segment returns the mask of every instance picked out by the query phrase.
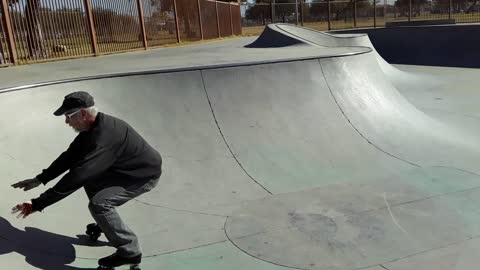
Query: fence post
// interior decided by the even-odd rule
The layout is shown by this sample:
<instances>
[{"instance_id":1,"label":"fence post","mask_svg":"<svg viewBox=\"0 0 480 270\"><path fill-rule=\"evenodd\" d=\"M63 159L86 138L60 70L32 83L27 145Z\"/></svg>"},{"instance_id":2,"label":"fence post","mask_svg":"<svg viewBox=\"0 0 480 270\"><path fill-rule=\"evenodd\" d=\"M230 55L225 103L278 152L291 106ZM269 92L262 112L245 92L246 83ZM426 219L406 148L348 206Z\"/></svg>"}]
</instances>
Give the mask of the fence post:
<instances>
[{"instance_id":1,"label":"fence post","mask_svg":"<svg viewBox=\"0 0 480 270\"><path fill-rule=\"evenodd\" d=\"M376 8L377 10L376 0L373 0L374 4L373 8L374 8L373 14L374 16L374 27L375 29L377 25L376 20L377 19L376 16ZM386 14L384 11L384 20L386 20Z\"/></svg>"},{"instance_id":2,"label":"fence post","mask_svg":"<svg viewBox=\"0 0 480 270\"><path fill-rule=\"evenodd\" d=\"M200 0L197 0L198 12L199 20L200 32L201 36L201 40L204 40L203 26L202 21L202 15L201 11Z\"/></svg>"},{"instance_id":3,"label":"fence post","mask_svg":"<svg viewBox=\"0 0 480 270\"><path fill-rule=\"evenodd\" d=\"M229 6L230 19L231 25L231 36L235 35L234 34L233 22L232 13L232 5L233 4L229 3L228 2Z\"/></svg>"},{"instance_id":4,"label":"fence post","mask_svg":"<svg viewBox=\"0 0 480 270\"><path fill-rule=\"evenodd\" d=\"M299 15L298 0L296 0L295 3L295 11L296 25L300 24L299 23Z\"/></svg>"},{"instance_id":5,"label":"fence post","mask_svg":"<svg viewBox=\"0 0 480 270\"><path fill-rule=\"evenodd\" d=\"M354 27L357 27L357 0L353 0L354 4L353 2L354 6ZM376 0L372 0L374 1Z\"/></svg>"},{"instance_id":6,"label":"fence post","mask_svg":"<svg viewBox=\"0 0 480 270\"><path fill-rule=\"evenodd\" d=\"M273 16L274 16L273 12L274 13L273 9L273 5L271 1L270 3L269 6L270 4L270 9L271 23L275 22L274 21Z\"/></svg>"},{"instance_id":7,"label":"fence post","mask_svg":"<svg viewBox=\"0 0 480 270\"><path fill-rule=\"evenodd\" d=\"M1 10L3 14L3 18L2 22L6 27L7 32L6 34L8 50L9 50L10 59L9 59L12 64L16 64L18 60L17 58L17 54L16 50L14 37L12 27L11 20L9 12L7 0L2 0L1 6Z\"/></svg>"},{"instance_id":8,"label":"fence post","mask_svg":"<svg viewBox=\"0 0 480 270\"><path fill-rule=\"evenodd\" d=\"M137 4L139 17L139 21L141 29L142 37L145 50L149 47L148 46L146 34L144 16L143 9L142 5L141 0L137 0Z\"/></svg>"},{"instance_id":9,"label":"fence post","mask_svg":"<svg viewBox=\"0 0 480 270\"><path fill-rule=\"evenodd\" d=\"M215 1L216 16L217 24L218 38L222 37L221 36L220 29L220 22L218 8L218 1Z\"/></svg>"},{"instance_id":10,"label":"fence post","mask_svg":"<svg viewBox=\"0 0 480 270\"><path fill-rule=\"evenodd\" d=\"M452 0L449 0L449 19L453 18L452 17L452 11L453 7Z\"/></svg>"},{"instance_id":11,"label":"fence post","mask_svg":"<svg viewBox=\"0 0 480 270\"><path fill-rule=\"evenodd\" d=\"M240 22L238 23L240 23L239 27L240 31L240 35L244 34L243 33L243 21L241 16L242 10L241 2L239 0L238 7L238 13L240 17Z\"/></svg>"},{"instance_id":12,"label":"fence post","mask_svg":"<svg viewBox=\"0 0 480 270\"><path fill-rule=\"evenodd\" d=\"M271 0L272 8L272 23L276 22L275 21L275 14L276 16L275 11L275 0Z\"/></svg>"},{"instance_id":13,"label":"fence post","mask_svg":"<svg viewBox=\"0 0 480 270\"><path fill-rule=\"evenodd\" d=\"M178 12L176 4L176 0L173 0L173 7L174 11L175 23L177 38L177 43L181 43L180 33L179 29L178 16Z\"/></svg>"},{"instance_id":14,"label":"fence post","mask_svg":"<svg viewBox=\"0 0 480 270\"><path fill-rule=\"evenodd\" d=\"M409 0L409 8L408 21L410 22L411 21L412 9L412 0Z\"/></svg>"},{"instance_id":15,"label":"fence post","mask_svg":"<svg viewBox=\"0 0 480 270\"><path fill-rule=\"evenodd\" d=\"M328 30L331 30L331 0L328 0Z\"/></svg>"},{"instance_id":16,"label":"fence post","mask_svg":"<svg viewBox=\"0 0 480 270\"><path fill-rule=\"evenodd\" d=\"M300 0L300 8L301 22L301 26L304 26L304 0Z\"/></svg>"},{"instance_id":17,"label":"fence post","mask_svg":"<svg viewBox=\"0 0 480 270\"><path fill-rule=\"evenodd\" d=\"M94 55L97 56L98 54L98 48L95 30L93 16L92 7L91 9L91 4L90 0L84 0L84 2L86 10L86 14L88 19L88 23L90 31L89 30L90 33L91 43Z\"/></svg>"}]
</instances>

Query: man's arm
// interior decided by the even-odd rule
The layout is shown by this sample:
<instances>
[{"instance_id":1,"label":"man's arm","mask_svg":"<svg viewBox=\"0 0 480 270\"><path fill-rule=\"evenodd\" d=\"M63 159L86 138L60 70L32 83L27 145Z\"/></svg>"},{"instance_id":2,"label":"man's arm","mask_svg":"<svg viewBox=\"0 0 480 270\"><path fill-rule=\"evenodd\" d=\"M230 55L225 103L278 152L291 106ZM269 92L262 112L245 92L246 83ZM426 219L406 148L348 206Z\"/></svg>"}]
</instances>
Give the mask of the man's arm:
<instances>
[{"instance_id":1,"label":"man's arm","mask_svg":"<svg viewBox=\"0 0 480 270\"><path fill-rule=\"evenodd\" d=\"M74 165L67 174L63 176L61 180L54 186L42 194L37 198L32 200L33 211L40 211L49 206L61 200L80 188L89 180L97 177L106 171L115 161L116 157L113 149L99 146L94 146L84 157Z\"/></svg>"},{"instance_id":2,"label":"man's arm","mask_svg":"<svg viewBox=\"0 0 480 270\"><path fill-rule=\"evenodd\" d=\"M66 171L78 160L81 153L79 151L79 142L80 136L77 136L66 151L61 154L48 168L43 170L42 173L38 174L35 178L41 181L45 185L50 181L54 179Z\"/></svg>"}]
</instances>

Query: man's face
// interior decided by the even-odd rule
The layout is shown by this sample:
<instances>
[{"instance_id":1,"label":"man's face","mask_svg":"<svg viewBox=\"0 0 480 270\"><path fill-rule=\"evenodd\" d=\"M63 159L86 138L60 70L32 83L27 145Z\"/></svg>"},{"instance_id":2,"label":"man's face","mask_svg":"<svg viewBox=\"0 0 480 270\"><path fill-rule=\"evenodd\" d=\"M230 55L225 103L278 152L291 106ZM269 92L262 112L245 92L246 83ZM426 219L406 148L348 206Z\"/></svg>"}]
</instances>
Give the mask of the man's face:
<instances>
[{"instance_id":1,"label":"man's face","mask_svg":"<svg viewBox=\"0 0 480 270\"><path fill-rule=\"evenodd\" d=\"M88 126L88 125L85 119L86 111L82 109L69 113L70 114L65 114L65 123L69 125L71 127L78 133L87 130Z\"/></svg>"}]
</instances>

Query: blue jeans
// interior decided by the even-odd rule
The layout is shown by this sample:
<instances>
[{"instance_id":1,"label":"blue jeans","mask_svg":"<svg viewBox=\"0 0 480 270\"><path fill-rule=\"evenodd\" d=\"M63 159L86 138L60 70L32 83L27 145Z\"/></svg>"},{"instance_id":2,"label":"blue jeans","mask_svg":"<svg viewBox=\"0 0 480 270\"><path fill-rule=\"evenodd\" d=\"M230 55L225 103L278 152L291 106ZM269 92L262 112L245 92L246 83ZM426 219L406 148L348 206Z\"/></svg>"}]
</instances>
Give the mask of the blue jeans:
<instances>
[{"instance_id":1,"label":"blue jeans","mask_svg":"<svg viewBox=\"0 0 480 270\"><path fill-rule=\"evenodd\" d=\"M88 207L93 218L102 230L108 240L117 250L117 255L124 257L132 257L141 254L142 252L138 239L134 232L122 221L115 208L124 204L132 199L152 190L159 183L159 178L141 181L121 179L110 176L106 176L91 182L85 186L85 190L90 201Z\"/></svg>"}]
</instances>

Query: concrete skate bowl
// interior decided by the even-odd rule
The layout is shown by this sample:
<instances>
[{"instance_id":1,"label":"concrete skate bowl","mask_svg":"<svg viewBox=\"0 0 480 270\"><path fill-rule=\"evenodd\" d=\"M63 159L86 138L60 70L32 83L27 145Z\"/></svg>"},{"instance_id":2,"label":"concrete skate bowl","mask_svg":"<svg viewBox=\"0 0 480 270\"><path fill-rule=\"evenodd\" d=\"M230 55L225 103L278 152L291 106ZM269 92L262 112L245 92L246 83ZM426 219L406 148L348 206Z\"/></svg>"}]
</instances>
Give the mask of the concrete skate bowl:
<instances>
[{"instance_id":1,"label":"concrete skate bowl","mask_svg":"<svg viewBox=\"0 0 480 270\"><path fill-rule=\"evenodd\" d=\"M358 34L368 34L372 43L383 58L388 62L393 64L419 65L470 68L480 68L480 55L478 48L480 41L480 24L461 24L457 25L412 26L404 27L395 27L387 28L339 30L333 33Z\"/></svg>"},{"instance_id":2,"label":"concrete skate bowl","mask_svg":"<svg viewBox=\"0 0 480 270\"><path fill-rule=\"evenodd\" d=\"M30 177L45 167L67 147L75 135L63 124L63 119L53 117L52 112L67 93L80 89L89 91L95 98L100 111L117 116L132 124L164 157L164 173L157 189L119 210L126 221L139 235L146 257L227 241L246 254L265 262L297 269L355 269L378 265L440 248L478 236L480 216L476 210L480 186L479 145L474 136L451 128L429 117L410 104L386 78L373 52L292 61L171 70L65 81L25 87L20 91L5 90L1 95L0 112L10 117L0 119L1 137L0 170L3 179L20 179ZM8 215L12 202L18 202L20 194L2 187L2 211L8 221L3 223L0 235L12 249L21 247L62 256L72 256L72 250L48 243L54 232L69 238L82 233L90 220L86 197L81 189L61 202L26 220L17 220ZM112 253L107 245L93 248L75 248L77 258L97 258ZM45 241L33 241L22 232L22 226L52 233L35 237Z\"/></svg>"}]
</instances>

